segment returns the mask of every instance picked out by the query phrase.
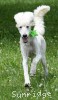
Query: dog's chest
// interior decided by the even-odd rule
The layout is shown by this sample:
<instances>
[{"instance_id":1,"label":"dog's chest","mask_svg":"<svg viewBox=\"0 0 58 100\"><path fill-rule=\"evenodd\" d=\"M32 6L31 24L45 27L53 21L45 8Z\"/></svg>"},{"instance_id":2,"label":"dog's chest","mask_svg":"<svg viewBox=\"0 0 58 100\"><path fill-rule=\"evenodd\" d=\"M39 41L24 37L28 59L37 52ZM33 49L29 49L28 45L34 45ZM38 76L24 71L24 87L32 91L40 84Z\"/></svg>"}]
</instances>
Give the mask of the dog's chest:
<instances>
[{"instance_id":1,"label":"dog's chest","mask_svg":"<svg viewBox=\"0 0 58 100\"><path fill-rule=\"evenodd\" d=\"M26 46L27 50L28 48L29 54L30 55L31 55L35 54L35 47L33 42L29 42Z\"/></svg>"},{"instance_id":2,"label":"dog's chest","mask_svg":"<svg viewBox=\"0 0 58 100\"><path fill-rule=\"evenodd\" d=\"M30 47L33 51L34 48L34 46L33 42L30 42Z\"/></svg>"}]
</instances>

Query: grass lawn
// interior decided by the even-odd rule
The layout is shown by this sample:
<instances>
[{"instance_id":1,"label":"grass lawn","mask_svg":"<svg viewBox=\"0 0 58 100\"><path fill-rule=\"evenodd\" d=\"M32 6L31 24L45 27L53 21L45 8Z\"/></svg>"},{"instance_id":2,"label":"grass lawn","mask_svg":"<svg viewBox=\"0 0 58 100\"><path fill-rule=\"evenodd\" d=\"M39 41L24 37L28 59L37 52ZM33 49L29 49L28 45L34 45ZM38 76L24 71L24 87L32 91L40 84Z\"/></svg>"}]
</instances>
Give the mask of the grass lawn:
<instances>
[{"instance_id":1,"label":"grass lawn","mask_svg":"<svg viewBox=\"0 0 58 100\"><path fill-rule=\"evenodd\" d=\"M0 0L0 100L58 100L58 0ZM40 62L37 67L37 71L36 76L35 76L32 78L30 77L32 87L33 88L28 91L24 88L24 80L22 64L22 58L20 49L19 44L20 35L19 35L18 31L15 26L15 22L13 18L14 14L15 14L21 11L32 11L38 6L43 4L50 5L51 9L51 10L45 17L45 25L46 30L45 37L47 44L47 49L46 54L47 60L47 64L49 71L49 75L48 79L45 80L42 65ZM30 58L28 63L29 65L29 69L30 67Z\"/></svg>"}]
</instances>

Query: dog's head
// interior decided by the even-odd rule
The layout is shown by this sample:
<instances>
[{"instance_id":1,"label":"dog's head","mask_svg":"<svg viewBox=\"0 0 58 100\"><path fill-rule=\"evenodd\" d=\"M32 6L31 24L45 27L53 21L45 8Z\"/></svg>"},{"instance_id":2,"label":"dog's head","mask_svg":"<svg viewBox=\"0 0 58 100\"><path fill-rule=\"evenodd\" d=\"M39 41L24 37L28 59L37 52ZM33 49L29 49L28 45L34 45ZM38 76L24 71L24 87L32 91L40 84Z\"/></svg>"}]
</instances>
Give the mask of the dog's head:
<instances>
[{"instance_id":1,"label":"dog's head","mask_svg":"<svg viewBox=\"0 0 58 100\"><path fill-rule=\"evenodd\" d=\"M22 38L24 43L28 42L29 33L31 29L31 27L33 24L33 22L34 16L32 12L21 12L17 14L14 16L14 18L16 23L16 27L17 27Z\"/></svg>"}]
</instances>

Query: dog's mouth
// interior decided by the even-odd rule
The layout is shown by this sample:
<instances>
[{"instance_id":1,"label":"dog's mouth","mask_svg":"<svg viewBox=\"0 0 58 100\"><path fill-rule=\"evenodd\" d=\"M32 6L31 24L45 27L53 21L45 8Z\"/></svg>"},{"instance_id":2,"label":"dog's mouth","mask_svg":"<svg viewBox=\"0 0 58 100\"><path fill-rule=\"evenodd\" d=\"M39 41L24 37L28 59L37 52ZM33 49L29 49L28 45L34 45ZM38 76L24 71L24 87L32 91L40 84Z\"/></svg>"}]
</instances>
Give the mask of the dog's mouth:
<instances>
[{"instance_id":1,"label":"dog's mouth","mask_svg":"<svg viewBox=\"0 0 58 100\"><path fill-rule=\"evenodd\" d=\"M28 41L28 37L22 37L24 43L27 43Z\"/></svg>"}]
</instances>

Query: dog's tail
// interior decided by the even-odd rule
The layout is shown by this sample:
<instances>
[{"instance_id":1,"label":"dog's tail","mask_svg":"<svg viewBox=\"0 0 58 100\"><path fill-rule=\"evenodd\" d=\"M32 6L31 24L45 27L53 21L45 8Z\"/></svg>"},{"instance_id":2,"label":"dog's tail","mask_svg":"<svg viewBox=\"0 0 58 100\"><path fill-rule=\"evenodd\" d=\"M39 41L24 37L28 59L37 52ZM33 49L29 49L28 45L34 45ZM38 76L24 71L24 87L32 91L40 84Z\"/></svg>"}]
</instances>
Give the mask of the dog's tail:
<instances>
[{"instance_id":1,"label":"dog's tail","mask_svg":"<svg viewBox=\"0 0 58 100\"><path fill-rule=\"evenodd\" d=\"M36 30L38 34L44 35L45 31L44 24L44 16L49 10L50 12L50 6L43 5L38 7L36 7L38 8L34 10L34 20L35 24L34 22L35 25L34 30Z\"/></svg>"}]
</instances>

